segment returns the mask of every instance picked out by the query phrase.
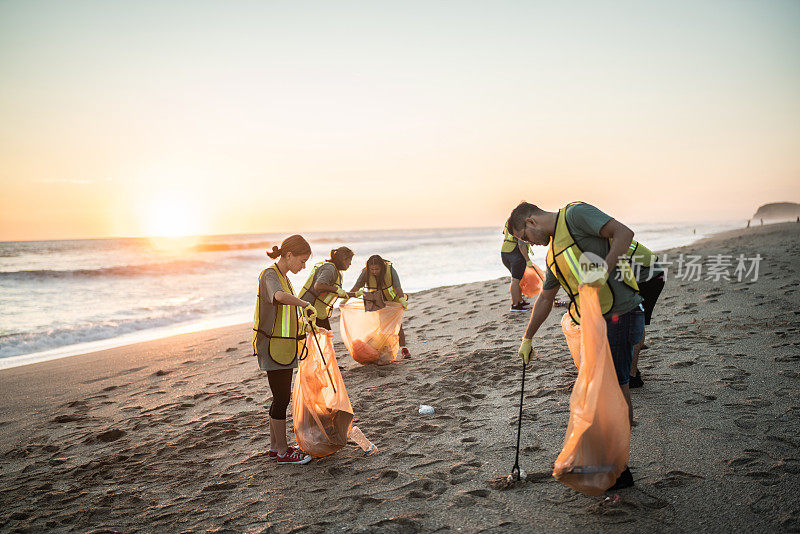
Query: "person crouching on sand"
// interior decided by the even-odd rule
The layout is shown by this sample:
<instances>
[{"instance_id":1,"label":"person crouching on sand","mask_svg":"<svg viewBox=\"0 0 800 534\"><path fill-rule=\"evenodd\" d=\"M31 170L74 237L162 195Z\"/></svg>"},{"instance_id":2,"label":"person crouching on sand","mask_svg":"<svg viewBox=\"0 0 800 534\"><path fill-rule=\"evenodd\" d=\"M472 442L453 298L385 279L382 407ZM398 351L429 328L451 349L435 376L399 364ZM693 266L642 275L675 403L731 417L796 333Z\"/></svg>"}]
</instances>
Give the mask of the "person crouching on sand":
<instances>
[{"instance_id":1,"label":"person crouching on sand","mask_svg":"<svg viewBox=\"0 0 800 534\"><path fill-rule=\"evenodd\" d=\"M503 240L501 246L501 261L511 274L510 292L512 301L510 311L525 311L529 309L529 305L522 295L520 284L527 266L533 266L529 256L528 245L517 239L510 233L506 224L503 231Z\"/></svg>"},{"instance_id":2,"label":"person crouching on sand","mask_svg":"<svg viewBox=\"0 0 800 534\"><path fill-rule=\"evenodd\" d=\"M628 227L591 205L576 201L555 212L547 212L530 203L521 203L512 212L508 220L508 228L516 238L535 245L549 245L547 260L548 271L540 294L535 302L530 319L518 352L526 365L533 355L532 338L552 310L554 298L560 284L571 298L569 313L576 323L580 323L580 305L578 289L583 277L577 264L578 258L585 257L597 263L604 261L606 266L611 266L611 272L605 271L597 282L600 286L600 306L606 320L608 341L619 384L628 406L629 421L633 420L629 386L633 347L642 339L644 328L644 312L635 279L625 256L632 242L634 234ZM630 469L626 467L610 490L632 486L634 482Z\"/></svg>"},{"instance_id":3,"label":"person crouching on sand","mask_svg":"<svg viewBox=\"0 0 800 534\"><path fill-rule=\"evenodd\" d=\"M305 318L310 321L316 317L316 311L313 305L296 297L291 284L287 276L288 272L297 273L303 269L311 254L311 247L301 235L293 235L284 240L280 248L276 246L266 254L273 259L279 258L274 264L262 271L259 277L257 303L255 313L253 333L253 347L260 369L266 372L273 398L269 412L270 422L270 442L269 457L276 458L278 463L295 464L307 464L313 457L302 452L297 446L287 446L286 427L286 410L290 401L293 371L297 366L297 361L305 350Z\"/></svg>"},{"instance_id":4,"label":"person crouching on sand","mask_svg":"<svg viewBox=\"0 0 800 534\"><path fill-rule=\"evenodd\" d=\"M331 331L329 318L335 302L338 298L345 300L355 294L348 294L342 287L342 271L346 271L350 267L354 253L350 248L342 246L331 251L329 259L315 265L300 293L299 298L315 306L317 314L316 325Z\"/></svg>"},{"instance_id":5,"label":"person crouching on sand","mask_svg":"<svg viewBox=\"0 0 800 534\"><path fill-rule=\"evenodd\" d=\"M658 258L650 249L639 243L633 241L628 252L628 258L633 268L639 290L639 295L643 298L644 318L645 327L651 323L652 314L661 293L665 285L666 274L662 266L657 263ZM630 388L638 388L643 387L644 383L638 367L639 354L643 347L645 338L645 329L643 329L642 338L634 347L630 376Z\"/></svg>"},{"instance_id":6,"label":"person crouching on sand","mask_svg":"<svg viewBox=\"0 0 800 534\"><path fill-rule=\"evenodd\" d=\"M402 290L399 277L391 262L385 260L379 255L370 256L351 291L357 297L363 296L365 292L373 292L380 291L384 301L400 303L406 310L408 306L407 297ZM406 340L402 325L399 332L399 341L401 352L404 358L410 358L410 352L406 345Z\"/></svg>"}]
</instances>

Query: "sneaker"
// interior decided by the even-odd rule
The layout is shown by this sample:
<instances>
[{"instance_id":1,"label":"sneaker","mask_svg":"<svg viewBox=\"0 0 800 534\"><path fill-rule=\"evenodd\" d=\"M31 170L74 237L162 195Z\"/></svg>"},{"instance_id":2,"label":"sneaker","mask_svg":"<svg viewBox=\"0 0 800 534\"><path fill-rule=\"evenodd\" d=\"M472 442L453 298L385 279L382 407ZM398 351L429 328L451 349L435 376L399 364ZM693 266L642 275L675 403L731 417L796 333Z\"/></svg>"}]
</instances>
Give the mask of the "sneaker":
<instances>
[{"instance_id":1,"label":"sneaker","mask_svg":"<svg viewBox=\"0 0 800 534\"><path fill-rule=\"evenodd\" d=\"M529 311L527 307L520 303L516 304L512 304L509 310L509 311L514 312L520 312Z\"/></svg>"},{"instance_id":2,"label":"sneaker","mask_svg":"<svg viewBox=\"0 0 800 534\"><path fill-rule=\"evenodd\" d=\"M633 376L634 375L630 375L629 388L639 388L643 387L643 381L641 377L641 373L642 372L638 371L637 375Z\"/></svg>"},{"instance_id":3,"label":"sneaker","mask_svg":"<svg viewBox=\"0 0 800 534\"><path fill-rule=\"evenodd\" d=\"M614 485L610 487L607 491L617 490L634 486L634 480L631 473L630 468L626 466L625 470L620 474Z\"/></svg>"},{"instance_id":4,"label":"sneaker","mask_svg":"<svg viewBox=\"0 0 800 534\"><path fill-rule=\"evenodd\" d=\"M278 455L278 451L271 448L268 452L268 456L271 458L276 458ZM288 446L287 448L287 452L290 452L294 450L300 450L299 447L295 446Z\"/></svg>"},{"instance_id":5,"label":"sneaker","mask_svg":"<svg viewBox=\"0 0 800 534\"><path fill-rule=\"evenodd\" d=\"M300 465L309 463L313 457L304 453L298 449L287 449L287 452L283 455L277 455L277 461L280 465L281 463L288 464L298 464Z\"/></svg>"},{"instance_id":6,"label":"sneaker","mask_svg":"<svg viewBox=\"0 0 800 534\"><path fill-rule=\"evenodd\" d=\"M410 358L411 356L409 349L407 347L403 347L401 350L401 355L402 353L403 358Z\"/></svg>"}]
</instances>

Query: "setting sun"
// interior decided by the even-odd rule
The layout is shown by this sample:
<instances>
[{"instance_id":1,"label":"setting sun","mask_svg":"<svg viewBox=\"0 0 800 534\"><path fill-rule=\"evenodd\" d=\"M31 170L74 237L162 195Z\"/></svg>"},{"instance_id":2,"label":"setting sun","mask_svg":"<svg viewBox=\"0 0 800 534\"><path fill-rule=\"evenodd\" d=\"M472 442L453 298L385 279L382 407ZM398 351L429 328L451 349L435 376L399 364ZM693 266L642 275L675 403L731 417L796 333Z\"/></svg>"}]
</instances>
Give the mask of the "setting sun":
<instances>
[{"instance_id":1,"label":"setting sun","mask_svg":"<svg viewBox=\"0 0 800 534\"><path fill-rule=\"evenodd\" d=\"M141 223L143 231L146 235L156 237L176 237L202 233L198 211L188 199L175 194L162 194L150 200L143 205L141 216Z\"/></svg>"}]
</instances>

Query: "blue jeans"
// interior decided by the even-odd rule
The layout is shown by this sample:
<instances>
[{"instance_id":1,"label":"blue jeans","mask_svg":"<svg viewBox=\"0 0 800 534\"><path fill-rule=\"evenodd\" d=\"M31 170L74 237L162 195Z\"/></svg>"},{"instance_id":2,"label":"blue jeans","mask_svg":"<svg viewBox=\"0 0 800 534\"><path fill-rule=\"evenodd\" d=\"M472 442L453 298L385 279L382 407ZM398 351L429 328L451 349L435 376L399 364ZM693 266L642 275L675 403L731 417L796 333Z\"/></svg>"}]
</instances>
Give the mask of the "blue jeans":
<instances>
[{"instance_id":1,"label":"blue jeans","mask_svg":"<svg viewBox=\"0 0 800 534\"><path fill-rule=\"evenodd\" d=\"M615 369L620 386L628 385L630 380L630 371L632 363L634 346L643 339L645 323L645 315L641 305L626 314L606 318L607 330L607 336Z\"/></svg>"}]
</instances>

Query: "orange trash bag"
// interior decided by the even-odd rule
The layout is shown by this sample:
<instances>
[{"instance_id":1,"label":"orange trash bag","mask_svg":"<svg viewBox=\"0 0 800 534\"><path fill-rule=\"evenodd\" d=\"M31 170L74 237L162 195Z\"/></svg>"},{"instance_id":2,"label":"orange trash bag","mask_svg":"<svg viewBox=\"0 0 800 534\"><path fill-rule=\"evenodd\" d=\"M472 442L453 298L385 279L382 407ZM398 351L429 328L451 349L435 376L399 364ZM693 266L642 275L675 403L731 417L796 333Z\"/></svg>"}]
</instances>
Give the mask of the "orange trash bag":
<instances>
[{"instance_id":1,"label":"orange trash bag","mask_svg":"<svg viewBox=\"0 0 800 534\"><path fill-rule=\"evenodd\" d=\"M324 354L320 354L312 333L307 333L306 344L309 353L306 358L299 361L297 378L293 389L292 412L295 437L297 443L304 452L314 457L323 457L334 453L346 445L354 416L352 407L338 366L333 348L333 333L325 329L319 328L316 335Z\"/></svg>"},{"instance_id":2,"label":"orange trash bag","mask_svg":"<svg viewBox=\"0 0 800 534\"><path fill-rule=\"evenodd\" d=\"M562 330L565 336L569 350L573 358L576 368L580 369L581 353L581 333L580 326L574 323L568 311L563 316L561 322Z\"/></svg>"},{"instance_id":3,"label":"orange trash bag","mask_svg":"<svg viewBox=\"0 0 800 534\"><path fill-rule=\"evenodd\" d=\"M362 364L372 364L385 365L396 360L399 353L399 332L402 322L404 310L401 304L394 302L386 302L386 307L376 311L365 312L363 300L353 300L341 306L340 327L341 334L345 345L354 360Z\"/></svg>"},{"instance_id":4,"label":"orange trash bag","mask_svg":"<svg viewBox=\"0 0 800 534\"><path fill-rule=\"evenodd\" d=\"M565 485L588 495L598 496L612 486L627 464L630 444L630 432L628 407L618 383L606 334L606 324L600 310L598 289L587 285L581 285L579 290L582 312L580 330L581 360L577 379L574 385L570 400L570 416L563 448L555 462L553 476Z\"/></svg>"},{"instance_id":5,"label":"orange trash bag","mask_svg":"<svg viewBox=\"0 0 800 534\"><path fill-rule=\"evenodd\" d=\"M538 295L541 292L543 283L545 276L541 269L538 266L534 265L531 267L526 267L522 280L520 282L520 288L523 294L529 297L533 297Z\"/></svg>"}]
</instances>

